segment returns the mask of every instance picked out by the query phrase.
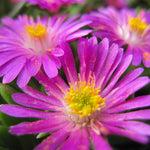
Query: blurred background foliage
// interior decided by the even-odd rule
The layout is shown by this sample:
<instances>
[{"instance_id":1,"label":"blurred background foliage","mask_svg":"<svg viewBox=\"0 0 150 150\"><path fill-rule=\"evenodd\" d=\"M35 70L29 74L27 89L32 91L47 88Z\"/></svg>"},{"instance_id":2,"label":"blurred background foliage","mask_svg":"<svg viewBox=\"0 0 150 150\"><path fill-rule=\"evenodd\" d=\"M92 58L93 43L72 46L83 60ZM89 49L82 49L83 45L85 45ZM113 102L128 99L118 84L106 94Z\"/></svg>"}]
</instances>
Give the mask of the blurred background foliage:
<instances>
[{"instance_id":1,"label":"blurred background foliage","mask_svg":"<svg viewBox=\"0 0 150 150\"><path fill-rule=\"evenodd\" d=\"M0 150L32 150L37 144L41 142L44 138L41 136L43 138L37 138L37 135L30 135L18 136L12 135L8 132L9 128L10 125L14 125L24 121L31 121L35 119L23 118L14 118L0 112ZM49 15L53 15L53 14L46 11L47 10L42 10L37 6L31 6L26 2L22 2L17 4L13 3L9 0L0 0L0 16L1 20L4 17L9 16L13 18L17 17L18 15L23 14L32 15L33 17L40 16ZM88 13L94 10L98 10L96 9L101 6L106 6L105 1L103 0L87 0L85 4L84 5L76 4L66 7L61 8L60 13L62 14L67 13L71 16L78 14ZM109 143L111 144L114 149L115 150L150 150L150 144L144 145L134 142L131 140L124 137L119 136L109 135L108 138ZM9 103L9 104L13 104L14 103L11 97L12 94L19 91L20 93L20 89L16 86L15 81L14 81L8 85L6 85L0 84L0 104ZM129 0L130 4L130 7L133 8L142 9L140 8L150 9L150 0ZM150 94L150 85L147 85L147 86L143 88L135 94L137 96ZM43 87L37 88L39 86L37 82L33 80L29 83L38 90L44 91ZM145 69L143 75L146 75L150 77L150 69ZM128 72L136 67L130 66L130 67L127 71ZM76 42L71 45L74 45L78 42ZM91 145L91 150L93 149Z\"/></svg>"}]
</instances>

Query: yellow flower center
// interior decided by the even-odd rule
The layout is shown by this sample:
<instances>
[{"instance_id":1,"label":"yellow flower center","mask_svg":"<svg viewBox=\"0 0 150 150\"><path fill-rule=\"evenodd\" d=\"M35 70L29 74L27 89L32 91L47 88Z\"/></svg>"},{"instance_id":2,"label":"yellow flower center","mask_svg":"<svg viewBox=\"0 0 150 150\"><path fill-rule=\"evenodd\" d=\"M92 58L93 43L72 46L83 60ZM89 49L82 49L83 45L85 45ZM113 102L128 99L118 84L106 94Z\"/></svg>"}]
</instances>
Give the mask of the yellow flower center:
<instances>
[{"instance_id":1,"label":"yellow flower center","mask_svg":"<svg viewBox=\"0 0 150 150\"><path fill-rule=\"evenodd\" d=\"M135 17L137 18L132 18L129 20L129 24L130 30L137 33L138 34L142 34L145 29L147 28L147 24L143 21L142 22L139 18Z\"/></svg>"},{"instance_id":2,"label":"yellow flower center","mask_svg":"<svg viewBox=\"0 0 150 150\"><path fill-rule=\"evenodd\" d=\"M27 31L28 31L30 35L36 38L39 38L45 35L46 33L46 27L43 25L38 24L34 25L36 24L31 25L33 26L29 25L26 27L25 27Z\"/></svg>"},{"instance_id":3,"label":"yellow flower center","mask_svg":"<svg viewBox=\"0 0 150 150\"><path fill-rule=\"evenodd\" d=\"M80 118L85 117L89 117L94 111L99 110L100 110L103 105L105 105L105 99L103 98L99 95L100 89L101 88L95 88L95 84L93 82L89 82L89 83L79 81L79 82L75 84L75 87L74 87L71 85L68 92L66 97L63 98L67 101L67 105L70 109L71 113L79 115Z\"/></svg>"}]
</instances>

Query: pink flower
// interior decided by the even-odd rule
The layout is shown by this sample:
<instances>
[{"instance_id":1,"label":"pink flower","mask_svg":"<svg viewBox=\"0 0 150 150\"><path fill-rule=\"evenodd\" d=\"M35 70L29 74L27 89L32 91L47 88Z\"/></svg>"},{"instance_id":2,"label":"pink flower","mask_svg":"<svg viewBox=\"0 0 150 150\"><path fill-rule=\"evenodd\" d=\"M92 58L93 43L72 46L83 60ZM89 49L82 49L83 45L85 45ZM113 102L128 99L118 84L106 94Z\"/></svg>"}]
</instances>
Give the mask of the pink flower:
<instances>
[{"instance_id":1,"label":"pink flower","mask_svg":"<svg viewBox=\"0 0 150 150\"><path fill-rule=\"evenodd\" d=\"M10 0L15 3L19 2L19 0Z\"/></svg>"},{"instance_id":2,"label":"pink flower","mask_svg":"<svg viewBox=\"0 0 150 150\"><path fill-rule=\"evenodd\" d=\"M4 26L1 27L0 34L0 76L4 76L3 81L4 84L12 81L18 76L17 84L21 87L25 86L29 81L31 77L36 75L40 69L42 67L46 74L51 78L57 76L58 70L62 67L59 59L64 53L64 49L60 48L60 42L65 41L71 41L80 37L86 35L92 31L90 30L78 30L82 27L88 24L89 21L82 22L78 19L78 16L75 16L65 21L68 15L58 16L54 16L50 18L42 18L38 17L36 21L31 17L27 17L26 15L20 16L14 20L8 17L2 20Z\"/></svg>"},{"instance_id":3,"label":"pink flower","mask_svg":"<svg viewBox=\"0 0 150 150\"><path fill-rule=\"evenodd\" d=\"M35 5L39 5L40 8L45 9L46 9L51 12L57 12L61 7L66 5L67 6L75 3L79 3L83 4L85 0L18 0L18 2L22 1L26 1L30 3L28 4Z\"/></svg>"},{"instance_id":4,"label":"pink flower","mask_svg":"<svg viewBox=\"0 0 150 150\"><path fill-rule=\"evenodd\" d=\"M97 12L92 12L92 13L88 15L88 14L83 16L83 20L90 20L93 22L89 25L97 31L92 35L94 35L101 38L108 37L111 42L111 43L115 42L119 44L119 46L128 45L128 49L126 50L126 54L133 54L133 57L132 64L136 66L140 65L142 61L146 67L150 67L150 16L150 12L148 12L144 10L142 10L138 13L136 13L136 11L132 9L127 9L117 10L114 8L109 7L107 8L102 8Z\"/></svg>"},{"instance_id":5,"label":"pink flower","mask_svg":"<svg viewBox=\"0 0 150 150\"><path fill-rule=\"evenodd\" d=\"M128 0L105 0L107 5L113 6L114 7L120 9L127 6L128 4Z\"/></svg>"},{"instance_id":6,"label":"pink flower","mask_svg":"<svg viewBox=\"0 0 150 150\"><path fill-rule=\"evenodd\" d=\"M109 134L113 134L125 136L131 139L144 144L148 142L150 133L150 126L142 122L136 120L150 119L150 109L138 110L140 108L146 107L150 106L150 95L137 97L132 99L129 98L129 96L150 82L149 77L138 77L144 70L141 68L137 68L129 73L121 79L120 78L130 64L132 59L132 55L129 55L123 58L123 49L119 48L116 44L109 45L108 39L103 39L99 45L96 38L94 37L88 39L80 39L78 49L78 54L80 62L80 72L78 76L73 56L70 48L68 44L64 43L61 44L61 48L65 49L66 53L61 58L61 60L66 77L68 81L68 85L60 76L53 78L48 78L44 73L39 72L36 77L43 86L44 84L47 95L41 93L28 86L21 89L27 94L19 93L12 94L14 101L22 106L9 104L5 104L0 107L1 111L9 115L16 117L34 117L40 119L33 122L24 122L10 127L10 133L19 135L28 134L36 134L46 132L51 132L51 134L40 144L34 149L37 150L54 149L65 150L89 149L90 141L91 139L95 149L108 150L112 149L104 138Z\"/></svg>"}]
</instances>

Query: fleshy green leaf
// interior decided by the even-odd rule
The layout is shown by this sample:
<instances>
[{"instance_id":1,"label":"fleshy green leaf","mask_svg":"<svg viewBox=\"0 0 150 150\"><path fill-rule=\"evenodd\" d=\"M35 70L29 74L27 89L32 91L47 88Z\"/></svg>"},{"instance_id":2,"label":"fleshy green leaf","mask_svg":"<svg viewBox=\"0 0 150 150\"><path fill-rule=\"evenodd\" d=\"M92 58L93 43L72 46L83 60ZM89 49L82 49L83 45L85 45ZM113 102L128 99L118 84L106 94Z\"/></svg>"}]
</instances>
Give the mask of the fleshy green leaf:
<instances>
[{"instance_id":1,"label":"fleshy green leaf","mask_svg":"<svg viewBox=\"0 0 150 150\"><path fill-rule=\"evenodd\" d=\"M18 150L16 149L20 150L21 149L19 141L16 136L12 135L9 133L8 132L8 127L0 126L0 150Z\"/></svg>"},{"instance_id":2,"label":"fleshy green leaf","mask_svg":"<svg viewBox=\"0 0 150 150\"><path fill-rule=\"evenodd\" d=\"M17 92L17 91L8 85L3 85L5 84L0 83L0 93L4 100L9 104L15 104L15 103L12 98L11 95L16 92Z\"/></svg>"}]
</instances>

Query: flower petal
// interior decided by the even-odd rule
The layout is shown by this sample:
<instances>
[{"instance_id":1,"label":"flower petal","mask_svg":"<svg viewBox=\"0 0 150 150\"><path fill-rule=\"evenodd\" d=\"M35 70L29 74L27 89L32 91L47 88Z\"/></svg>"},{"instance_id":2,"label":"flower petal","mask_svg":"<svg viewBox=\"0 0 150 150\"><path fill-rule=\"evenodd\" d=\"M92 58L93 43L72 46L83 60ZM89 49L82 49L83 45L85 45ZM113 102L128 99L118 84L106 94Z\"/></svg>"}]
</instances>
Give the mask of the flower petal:
<instances>
[{"instance_id":1,"label":"flower petal","mask_svg":"<svg viewBox=\"0 0 150 150\"><path fill-rule=\"evenodd\" d=\"M83 30L75 32L68 36L66 40L68 41L72 41L79 38L84 36L87 35L93 31L94 30L87 29L85 30Z\"/></svg>"},{"instance_id":2,"label":"flower petal","mask_svg":"<svg viewBox=\"0 0 150 150\"><path fill-rule=\"evenodd\" d=\"M13 126L11 126L9 132L13 134L19 135L28 134L33 134L38 133L49 132L63 128L68 124L64 122L65 121L61 119L61 115L59 119L58 118L56 119L52 119L40 120L33 122L27 122L21 123L17 125Z\"/></svg>"},{"instance_id":3,"label":"flower petal","mask_svg":"<svg viewBox=\"0 0 150 150\"><path fill-rule=\"evenodd\" d=\"M150 106L150 95L146 95L144 96L140 96L135 98L128 101L126 101L123 103L121 103L121 104L111 108L108 110L110 114L111 113L115 113L123 111L128 110L139 108L146 107Z\"/></svg>"},{"instance_id":4,"label":"flower petal","mask_svg":"<svg viewBox=\"0 0 150 150\"><path fill-rule=\"evenodd\" d=\"M137 47L136 46L133 50L133 57L132 64L135 66L137 66L141 64L142 58L141 49L140 49Z\"/></svg>"},{"instance_id":5,"label":"flower petal","mask_svg":"<svg viewBox=\"0 0 150 150\"><path fill-rule=\"evenodd\" d=\"M20 57L20 58L15 59L17 60L13 59L11 62L11 64L12 65L6 63L3 67L6 67L4 66L7 65L6 68L4 68L4 70L2 71L6 72L6 70L7 70L7 72L3 78L3 84L9 83L15 79L20 72L24 65L26 60L25 59L24 57ZM7 66L9 65L9 69L8 71L7 69Z\"/></svg>"},{"instance_id":6,"label":"flower petal","mask_svg":"<svg viewBox=\"0 0 150 150\"><path fill-rule=\"evenodd\" d=\"M80 149L89 150L89 138L87 130L83 128L76 130L72 132L71 131L71 135L69 137L60 148L60 150L64 150L68 149L73 150L78 150Z\"/></svg>"},{"instance_id":7,"label":"flower petal","mask_svg":"<svg viewBox=\"0 0 150 150\"><path fill-rule=\"evenodd\" d=\"M20 88L24 87L25 86L26 86L29 81L31 77L31 76L28 71L28 67L25 65L21 71L17 79L17 83Z\"/></svg>"},{"instance_id":8,"label":"flower petal","mask_svg":"<svg viewBox=\"0 0 150 150\"><path fill-rule=\"evenodd\" d=\"M66 130L61 129L55 132L49 136L48 135L48 139L47 137L43 142L42 140L42 143L37 146L34 150L46 150L44 149L52 150L56 150L57 147L66 139L69 134L69 132L64 131Z\"/></svg>"},{"instance_id":9,"label":"flower petal","mask_svg":"<svg viewBox=\"0 0 150 150\"><path fill-rule=\"evenodd\" d=\"M32 109L23 107L17 105L3 104L0 108L0 109L2 112L7 114L11 116L18 117L26 117L41 118L48 118L55 115L55 114L42 111Z\"/></svg>"},{"instance_id":10,"label":"flower petal","mask_svg":"<svg viewBox=\"0 0 150 150\"><path fill-rule=\"evenodd\" d=\"M21 93L16 93L12 95L13 98L15 102L24 106L26 106L31 108L35 108L44 110L57 111L57 108L59 108L55 106L50 104L37 99L25 94Z\"/></svg>"},{"instance_id":11,"label":"flower petal","mask_svg":"<svg viewBox=\"0 0 150 150\"><path fill-rule=\"evenodd\" d=\"M110 107L118 104L124 101L129 96L138 90L143 87L150 82L150 79L147 77L140 77L136 79L129 83L123 87L120 88L118 87L114 89L105 97L106 101L107 105L108 103L107 107Z\"/></svg>"},{"instance_id":12,"label":"flower petal","mask_svg":"<svg viewBox=\"0 0 150 150\"><path fill-rule=\"evenodd\" d=\"M68 44L66 43L61 43L61 48L64 49L64 55L60 58L61 60L62 65L66 76L69 83L73 84L77 81L78 81L77 73L75 64L72 52Z\"/></svg>"},{"instance_id":13,"label":"flower petal","mask_svg":"<svg viewBox=\"0 0 150 150\"><path fill-rule=\"evenodd\" d=\"M104 38L100 43L98 47L97 56L95 64L95 70L94 70L96 78L97 79L103 66L105 61L107 57L109 46L109 40L106 38Z\"/></svg>"},{"instance_id":14,"label":"flower petal","mask_svg":"<svg viewBox=\"0 0 150 150\"><path fill-rule=\"evenodd\" d=\"M46 54L44 57L43 55L43 66L45 73L49 76L47 77L52 78L56 76L57 76L58 72L58 71L55 64L54 63Z\"/></svg>"},{"instance_id":15,"label":"flower petal","mask_svg":"<svg viewBox=\"0 0 150 150\"><path fill-rule=\"evenodd\" d=\"M64 50L60 48L55 48L51 50L51 54L58 57L61 56L65 55L64 54Z\"/></svg>"},{"instance_id":16,"label":"flower petal","mask_svg":"<svg viewBox=\"0 0 150 150\"><path fill-rule=\"evenodd\" d=\"M104 90L102 91L101 96L104 97L109 93L110 93L111 90L114 86L120 77L125 71L128 67L131 62L132 58L132 55L129 55L123 59L122 60L115 72L112 77L110 81ZM97 84L96 86L98 86Z\"/></svg>"},{"instance_id":17,"label":"flower petal","mask_svg":"<svg viewBox=\"0 0 150 150\"><path fill-rule=\"evenodd\" d=\"M101 136L101 135L96 134L93 130L90 130L90 134L95 148L97 150L112 150L112 149L109 145Z\"/></svg>"},{"instance_id":18,"label":"flower petal","mask_svg":"<svg viewBox=\"0 0 150 150\"><path fill-rule=\"evenodd\" d=\"M56 98L52 96L48 96L28 86L26 86L22 88L23 91L31 96L35 98L43 101L47 103L49 103L53 105L60 106L62 106L58 99L56 99Z\"/></svg>"},{"instance_id":19,"label":"flower petal","mask_svg":"<svg viewBox=\"0 0 150 150\"><path fill-rule=\"evenodd\" d=\"M108 125L105 125L105 126L109 132L110 134L121 135L125 136L133 140L144 144L148 143L149 139L148 137L137 133L132 131L133 130L127 130L112 126Z\"/></svg>"},{"instance_id":20,"label":"flower petal","mask_svg":"<svg viewBox=\"0 0 150 150\"><path fill-rule=\"evenodd\" d=\"M20 55L22 55L17 51L12 50L8 50L4 52L0 52L0 66L1 66L10 60Z\"/></svg>"}]
</instances>

